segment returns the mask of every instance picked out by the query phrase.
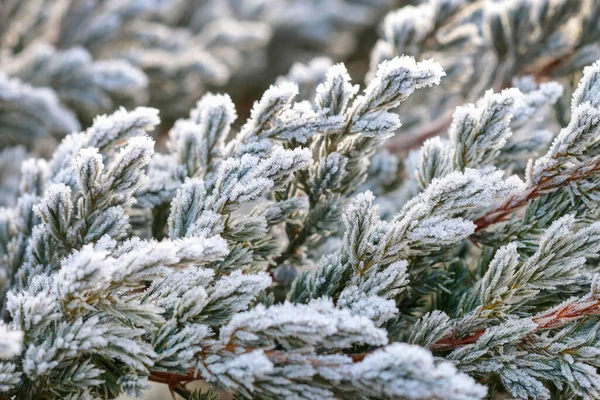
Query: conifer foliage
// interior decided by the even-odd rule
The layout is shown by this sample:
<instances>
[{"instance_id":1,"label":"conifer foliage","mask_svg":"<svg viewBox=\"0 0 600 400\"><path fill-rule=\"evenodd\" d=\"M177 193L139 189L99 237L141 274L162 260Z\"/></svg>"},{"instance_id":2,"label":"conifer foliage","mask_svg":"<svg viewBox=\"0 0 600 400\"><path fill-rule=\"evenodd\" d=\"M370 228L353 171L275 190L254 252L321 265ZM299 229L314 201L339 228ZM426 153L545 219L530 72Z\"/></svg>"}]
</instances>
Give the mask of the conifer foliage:
<instances>
[{"instance_id":1,"label":"conifer foliage","mask_svg":"<svg viewBox=\"0 0 600 400\"><path fill-rule=\"evenodd\" d=\"M486 91L476 102L456 108L446 133L426 140L417 152L397 155L385 151L386 141L401 127L397 108L412 95L442 85L446 72L435 60L398 56L380 62L364 88L353 83L344 64L333 64L311 91L303 91L289 79L282 79L255 102L246 120L241 122L229 95L206 93L185 118L178 119L167 133L166 151L157 151L152 134L161 122L157 108L139 107L99 116L83 131L61 107L41 109L46 124L71 123L74 132L64 137L49 160L31 157L22 163L15 205L0 208L0 399L109 399L124 395L141 397L151 382L167 385L172 393L187 399L217 399L222 391L241 399L483 399L501 394L521 399L600 398L600 220L600 61L585 68L572 94L569 120L562 127L539 122L564 95L561 83L524 76L517 87ZM32 102L41 93L0 74L0 82ZM188 383L202 380L214 389L195 392Z\"/></svg>"}]
</instances>

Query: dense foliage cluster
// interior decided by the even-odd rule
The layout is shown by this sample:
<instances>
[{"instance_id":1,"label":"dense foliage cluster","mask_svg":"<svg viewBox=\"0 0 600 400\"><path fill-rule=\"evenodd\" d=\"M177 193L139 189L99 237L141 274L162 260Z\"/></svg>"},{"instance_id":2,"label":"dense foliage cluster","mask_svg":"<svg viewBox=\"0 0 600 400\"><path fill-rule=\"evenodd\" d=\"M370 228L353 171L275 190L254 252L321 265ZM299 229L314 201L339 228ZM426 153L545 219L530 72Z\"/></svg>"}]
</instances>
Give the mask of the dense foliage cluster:
<instances>
[{"instance_id":1,"label":"dense foliage cluster","mask_svg":"<svg viewBox=\"0 0 600 400\"><path fill-rule=\"evenodd\" d=\"M288 34L312 52L324 51L385 8L384 1L323 1L323 14L307 16L291 28L284 1L42 1L9 2L0 20L0 143L52 134L63 138L47 160L22 147L6 147L0 154L0 311L0 399L51 399L90 400L142 395L150 382L163 384L182 398L213 400L225 391L240 399L480 399L501 396L542 399L600 399L600 91L600 3L593 0L434 0L400 8L385 17L364 87L353 82L345 65L323 57L295 66L259 96L245 119L228 94L204 93L207 76L221 84L252 69L250 60ZM56 47L33 40L49 31L56 35ZM194 380L212 385L209 391L192 390ZM308 6L292 0L287 6L298 13Z\"/></svg>"}]
</instances>

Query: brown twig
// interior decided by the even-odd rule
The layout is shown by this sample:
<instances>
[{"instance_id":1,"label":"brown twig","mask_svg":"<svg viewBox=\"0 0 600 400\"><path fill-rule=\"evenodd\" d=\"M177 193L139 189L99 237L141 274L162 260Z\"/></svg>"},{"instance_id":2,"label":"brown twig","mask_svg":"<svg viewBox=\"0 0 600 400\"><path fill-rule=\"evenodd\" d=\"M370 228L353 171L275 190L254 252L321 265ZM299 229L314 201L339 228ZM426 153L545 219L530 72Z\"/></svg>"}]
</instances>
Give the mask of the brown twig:
<instances>
[{"instance_id":1,"label":"brown twig","mask_svg":"<svg viewBox=\"0 0 600 400\"><path fill-rule=\"evenodd\" d=\"M578 50L574 49L562 54L557 54L546 62L541 65L535 65L523 71L523 75L532 75L538 83L546 81L550 78L557 69L564 65L566 65L577 51Z\"/></svg>"},{"instance_id":2,"label":"brown twig","mask_svg":"<svg viewBox=\"0 0 600 400\"><path fill-rule=\"evenodd\" d=\"M492 210L473 221L476 226L475 232L480 231L492 225L506 220L507 216L511 214L522 207L530 201L540 196L541 192L536 187L528 189L522 193L511 197L498 207Z\"/></svg>"},{"instance_id":3,"label":"brown twig","mask_svg":"<svg viewBox=\"0 0 600 400\"><path fill-rule=\"evenodd\" d=\"M528 188L523 192L511 197L498 207L490 211L473 221L476 226L476 232L483 230L489 226L506 220L507 216L525 205L530 201L542 195L570 185L573 183L586 179L600 171L600 157L596 157L592 162L575 167L565 174L560 174L566 178L561 179L560 176L552 175L543 178L533 187Z\"/></svg>"},{"instance_id":4,"label":"brown twig","mask_svg":"<svg viewBox=\"0 0 600 400\"><path fill-rule=\"evenodd\" d=\"M590 296L583 298L571 303L567 303L558 308L549 310L545 313L531 319L537 326L536 331L556 328L560 327L589 315L600 315L600 300ZM431 351L449 351L461 346L475 343L486 331L486 329L482 329L462 338L456 338L455 332L451 332L443 337L431 347Z\"/></svg>"},{"instance_id":5,"label":"brown twig","mask_svg":"<svg viewBox=\"0 0 600 400\"><path fill-rule=\"evenodd\" d=\"M590 295L572 302L563 304L562 306L555 308L533 318L532 320L537 326L536 331L557 328L590 315L600 315L600 299L594 297ZM455 331L450 332L431 346L431 351L450 351L459 347L475 343L486 331L486 329L482 329L461 338L457 338ZM190 382L202 378L196 376L191 368L186 374L177 374L152 371L148 380L168 385L171 391L178 390L185 390L184 385ZM269 359L285 362L289 359L289 354L283 351L271 350L263 352ZM348 355L354 363L360 362L367 356L372 353L372 351L353 354ZM321 359L307 357L308 361L316 365L321 365ZM247 352L255 349L243 349Z\"/></svg>"},{"instance_id":6,"label":"brown twig","mask_svg":"<svg viewBox=\"0 0 600 400\"><path fill-rule=\"evenodd\" d=\"M166 372L152 371L149 377L149 381L168 385L172 393L175 390L185 390L184 385L190 382L201 379L202 377L196 375L193 369L189 369L186 373L182 374L170 373ZM284 363L288 361L290 357L290 354L284 351L272 350L268 350L263 352L269 359ZM316 357L309 357L311 356L305 358L314 366L325 366L326 362ZM349 355L355 362L360 362L369 352L351 355ZM257 349L252 348L243 348L243 351L247 353ZM197 356L202 357L209 355L205 352L202 352ZM236 346L227 346L228 350L232 349Z\"/></svg>"},{"instance_id":7,"label":"brown twig","mask_svg":"<svg viewBox=\"0 0 600 400\"><path fill-rule=\"evenodd\" d=\"M452 118L445 118L429 129L425 131L412 136L408 135L400 135L389 142L386 146L389 151L393 153L403 153L416 148L420 147L422 143L428 139L439 135L446 131L451 124Z\"/></svg>"}]
</instances>

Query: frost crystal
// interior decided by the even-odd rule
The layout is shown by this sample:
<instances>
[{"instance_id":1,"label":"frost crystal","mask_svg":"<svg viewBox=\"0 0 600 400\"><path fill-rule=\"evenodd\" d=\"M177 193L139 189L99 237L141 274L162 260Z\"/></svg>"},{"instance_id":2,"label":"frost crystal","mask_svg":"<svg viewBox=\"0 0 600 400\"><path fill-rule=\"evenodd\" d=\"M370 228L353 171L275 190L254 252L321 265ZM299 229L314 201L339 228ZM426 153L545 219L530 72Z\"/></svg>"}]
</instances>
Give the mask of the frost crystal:
<instances>
[{"instance_id":1,"label":"frost crystal","mask_svg":"<svg viewBox=\"0 0 600 400\"><path fill-rule=\"evenodd\" d=\"M416 346L398 343L388 346L369 355L360 363L351 368L352 379L356 380L356 384L366 389L370 395L375 397L384 396L392 398L427 399L434 398L457 399L476 399L483 398L487 392L485 388L477 383L470 377L457 371L451 363L444 362L436 366L432 355L425 350Z\"/></svg>"}]
</instances>

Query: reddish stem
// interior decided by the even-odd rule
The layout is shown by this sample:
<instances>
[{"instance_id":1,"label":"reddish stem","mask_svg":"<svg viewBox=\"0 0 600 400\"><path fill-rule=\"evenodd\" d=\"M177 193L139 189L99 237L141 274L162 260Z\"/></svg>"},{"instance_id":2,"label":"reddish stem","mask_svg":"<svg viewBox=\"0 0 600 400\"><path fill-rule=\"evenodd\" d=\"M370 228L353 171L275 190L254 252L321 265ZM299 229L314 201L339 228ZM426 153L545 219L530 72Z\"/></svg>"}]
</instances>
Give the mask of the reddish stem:
<instances>
[{"instance_id":1,"label":"reddish stem","mask_svg":"<svg viewBox=\"0 0 600 400\"><path fill-rule=\"evenodd\" d=\"M393 153L402 153L419 147L422 143L428 139L439 135L448 129L453 118L446 118L439 122L434 126L427 130L414 136L400 135L390 141L386 146L389 151Z\"/></svg>"},{"instance_id":2,"label":"reddish stem","mask_svg":"<svg viewBox=\"0 0 600 400\"><path fill-rule=\"evenodd\" d=\"M600 300L589 296L548 311L532 319L537 326L536 331L556 328L560 327L589 315L600 315ZM450 351L459 347L475 343L486 331L486 329L482 329L462 338L455 338L455 332L451 332L443 337L431 347L431 351ZM193 370L189 370L186 374L176 374L152 371L149 380L154 382L166 384L171 388L181 388L187 383L200 378L195 376ZM273 350L264 352L268 357L283 362L287 361L288 355L286 352ZM372 352L368 352L353 354L349 355L355 363L360 362ZM318 359L311 360L309 357L309 361L319 363ZM248 351L254 350L252 349L245 349Z\"/></svg>"},{"instance_id":3,"label":"reddish stem","mask_svg":"<svg viewBox=\"0 0 600 400\"><path fill-rule=\"evenodd\" d=\"M565 304L559 308L553 309L532 319L537 326L536 331L556 328L560 327L589 315L600 315L600 300L590 297L578 300L574 302ZM461 346L475 343L486 331L486 329L481 329L463 338L457 339L454 332L449 333L443 337L431 347L431 351L449 351Z\"/></svg>"},{"instance_id":4,"label":"reddish stem","mask_svg":"<svg viewBox=\"0 0 600 400\"><path fill-rule=\"evenodd\" d=\"M490 211L489 212L473 221L476 226L475 232L477 232L486 228L491 225L505 221L508 215L519 209L530 201L540 196L541 194L537 188L531 188L518 195L511 197L498 207Z\"/></svg>"}]
</instances>

